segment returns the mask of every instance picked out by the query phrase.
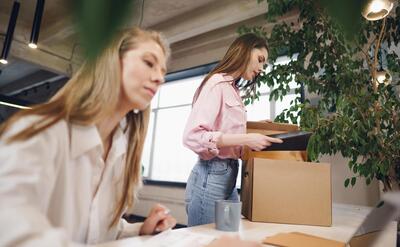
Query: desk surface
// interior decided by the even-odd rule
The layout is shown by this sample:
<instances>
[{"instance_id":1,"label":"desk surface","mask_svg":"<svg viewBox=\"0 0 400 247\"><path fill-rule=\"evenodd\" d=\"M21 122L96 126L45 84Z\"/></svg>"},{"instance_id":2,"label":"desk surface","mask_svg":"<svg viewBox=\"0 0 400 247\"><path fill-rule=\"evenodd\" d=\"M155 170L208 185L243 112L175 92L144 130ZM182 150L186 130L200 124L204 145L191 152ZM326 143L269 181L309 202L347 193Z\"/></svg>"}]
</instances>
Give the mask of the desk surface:
<instances>
[{"instance_id":1,"label":"desk surface","mask_svg":"<svg viewBox=\"0 0 400 247\"><path fill-rule=\"evenodd\" d=\"M171 231L163 236L147 237L135 237L112 242L102 245L102 247L148 246L191 246L189 247L201 246L192 243L188 245L179 244L179 240L176 245L171 245L168 241L180 239L184 236L196 235L197 237L201 236L205 236L204 241L223 235L238 235L243 239L261 242L265 237L274 235L278 233L296 231L336 240L343 242L347 242L367 215L373 209L368 207L340 204L334 204L332 212L333 214L333 223L331 227L326 227L299 225L264 223L251 222L246 219L242 219L239 232L231 233L216 230L214 224L203 225L194 227L178 229ZM380 237L375 246L390 247L396 247L397 225L396 221L391 223Z\"/></svg>"}]
</instances>

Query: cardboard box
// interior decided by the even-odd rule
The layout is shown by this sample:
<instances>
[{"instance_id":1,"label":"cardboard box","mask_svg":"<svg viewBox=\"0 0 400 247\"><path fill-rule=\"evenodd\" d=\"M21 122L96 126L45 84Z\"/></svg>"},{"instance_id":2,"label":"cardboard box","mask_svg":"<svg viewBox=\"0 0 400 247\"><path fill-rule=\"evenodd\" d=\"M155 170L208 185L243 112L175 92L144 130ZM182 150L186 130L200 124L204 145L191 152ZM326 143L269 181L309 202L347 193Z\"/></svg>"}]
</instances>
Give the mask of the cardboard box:
<instances>
[{"instance_id":1,"label":"cardboard box","mask_svg":"<svg viewBox=\"0 0 400 247\"><path fill-rule=\"evenodd\" d=\"M297 125L281 123L269 122L263 121L265 122L256 122L250 121L248 122L247 123L247 132L250 133L259 133L267 135L283 133L286 133L292 131L296 131L300 129Z\"/></svg>"},{"instance_id":2,"label":"cardboard box","mask_svg":"<svg viewBox=\"0 0 400 247\"><path fill-rule=\"evenodd\" d=\"M242 214L248 219L252 221L277 223L331 226L332 222L331 175L331 171L330 164L306 162L307 156L305 150L293 151L266 151L256 152L245 148L243 158L241 199L242 203ZM248 132L268 134L277 133L284 133L290 131L299 130L296 125L281 124L264 122L248 122Z\"/></svg>"},{"instance_id":3,"label":"cardboard box","mask_svg":"<svg viewBox=\"0 0 400 247\"><path fill-rule=\"evenodd\" d=\"M274 245L272 246L291 247L345 247L346 245L345 243L338 241L328 239L302 233L298 232L292 232L288 233L280 233L274 236L268 237L263 240L263 244Z\"/></svg>"},{"instance_id":4,"label":"cardboard box","mask_svg":"<svg viewBox=\"0 0 400 247\"><path fill-rule=\"evenodd\" d=\"M263 240L263 244L284 247L328 247L363 247L370 246L375 240L381 232L377 230L377 232L368 233L356 237L352 237L351 240L347 243L325 238L298 232L280 233L274 236L268 237Z\"/></svg>"}]
</instances>

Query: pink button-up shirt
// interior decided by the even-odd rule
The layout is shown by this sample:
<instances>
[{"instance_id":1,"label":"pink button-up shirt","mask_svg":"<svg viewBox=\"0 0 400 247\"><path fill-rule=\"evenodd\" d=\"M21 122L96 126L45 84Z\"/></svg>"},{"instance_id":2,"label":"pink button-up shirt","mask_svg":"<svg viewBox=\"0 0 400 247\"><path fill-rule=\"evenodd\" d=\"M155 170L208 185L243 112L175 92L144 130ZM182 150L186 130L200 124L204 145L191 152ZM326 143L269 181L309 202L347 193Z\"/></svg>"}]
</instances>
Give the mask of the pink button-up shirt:
<instances>
[{"instance_id":1,"label":"pink button-up shirt","mask_svg":"<svg viewBox=\"0 0 400 247\"><path fill-rule=\"evenodd\" d=\"M243 103L241 99L239 91L234 84L233 77L219 73L212 76L206 83L193 107L185 128L183 138L184 145L199 155L201 159L208 160L215 157L224 158L229 158L238 159L241 155L242 146L234 146L218 148L217 143L223 134L242 134L246 133L246 111Z\"/></svg>"}]
</instances>

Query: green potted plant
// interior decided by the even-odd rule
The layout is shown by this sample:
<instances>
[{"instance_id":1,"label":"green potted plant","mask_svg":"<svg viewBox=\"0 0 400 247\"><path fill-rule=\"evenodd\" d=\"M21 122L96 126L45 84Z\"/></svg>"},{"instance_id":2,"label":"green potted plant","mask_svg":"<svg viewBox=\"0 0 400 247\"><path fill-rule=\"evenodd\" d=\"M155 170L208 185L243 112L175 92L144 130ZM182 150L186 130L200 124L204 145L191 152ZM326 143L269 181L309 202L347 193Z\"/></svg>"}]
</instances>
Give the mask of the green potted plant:
<instances>
[{"instance_id":1,"label":"green potted plant","mask_svg":"<svg viewBox=\"0 0 400 247\"><path fill-rule=\"evenodd\" d=\"M241 27L239 32L255 32L267 37L270 45L269 58L272 64L280 55L297 56L285 65L274 65L270 73L262 75L251 90L246 91L245 100L248 104L258 97L257 87L264 83L273 88L270 95L270 99L280 99L290 91L289 83L293 80L299 84L298 93L304 88L311 95L318 95L318 100L314 101L307 97L303 101L300 96L291 102L290 107L282 112L274 121L298 123L302 128L314 132L308 144L308 155L311 160L318 160L320 155L340 153L349 160L348 165L355 175L343 181L345 186L354 185L358 177L365 177L367 185L374 179L381 181L385 191L400 186L400 102L399 98L400 48L400 8L397 0L397 5L388 16L381 20L369 21L362 19L361 10L351 14L358 22L346 23L334 15L335 6L329 5L328 1L294 0L268 0L267 22L270 22L293 11L298 13L297 23L287 23L279 20L268 35L262 27ZM344 2L337 0L336 4Z\"/></svg>"}]
</instances>

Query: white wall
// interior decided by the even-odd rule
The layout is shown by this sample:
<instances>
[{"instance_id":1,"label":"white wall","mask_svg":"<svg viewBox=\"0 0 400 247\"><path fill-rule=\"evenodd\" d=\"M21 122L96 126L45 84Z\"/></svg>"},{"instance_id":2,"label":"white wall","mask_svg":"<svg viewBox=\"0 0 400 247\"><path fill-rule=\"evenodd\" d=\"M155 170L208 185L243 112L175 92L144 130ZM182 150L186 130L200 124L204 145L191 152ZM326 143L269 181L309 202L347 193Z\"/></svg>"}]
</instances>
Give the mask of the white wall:
<instances>
[{"instance_id":1,"label":"white wall","mask_svg":"<svg viewBox=\"0 0 400 247\"><path fill-rule=\"evenodd\" d=\"M332 156L324 156L319 160L322 162L326 162L331 164L332 180L332 196L333 202L369 206L373 206L379 201L380 195L378 181L374 180L368 187L366 184L364 178L357 178L357 182L353 188L350 184L347 188L344 187L344 183L345 179L354 176L354 175L347 166L348 160L344 158L339 154Z\"/></svg>"}]
</instances>

